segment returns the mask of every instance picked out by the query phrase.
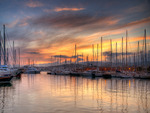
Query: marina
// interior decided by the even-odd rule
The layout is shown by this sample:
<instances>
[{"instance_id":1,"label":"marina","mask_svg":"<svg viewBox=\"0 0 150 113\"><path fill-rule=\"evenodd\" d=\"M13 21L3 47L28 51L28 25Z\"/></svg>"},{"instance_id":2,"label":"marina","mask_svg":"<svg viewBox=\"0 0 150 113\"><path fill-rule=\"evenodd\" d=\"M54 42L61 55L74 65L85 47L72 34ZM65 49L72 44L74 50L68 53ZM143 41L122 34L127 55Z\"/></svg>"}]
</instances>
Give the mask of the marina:
<instances>
[{"instance_id":1,"label":"marina","mask_svg":"<svg viewBox=\"0 0 150 113\"><path fill-rule=\"evenodd\" d=\"M0 0L0 113L150 113L150 12L150 0Z\"/></svg>"},{"instance_id":2,"label":"marina","mask_svg":"<svg viewBox=\"0 0 150 113\"><path fill-rule=\"evenodd\" d=\"M75 51L74 55L70 59L69 63L65 57L65 62L61 55L59 56L51 56L51 62L49 66L38 66L34 64L34 59L31 63L29 57L28 64L24 65L20 65L20 48L17 55L16 52L14 41L13 42L12 52L6 51L6 45L11 42L6 42L5 29L5 25L3 25L3 37L0 37L1 42L0 43L0 91L1 103L2 107L0 109L1 113L13 113L28 112L30 113L34 112L38 113L43 112L56 112L61 113L72 112L76 113L77 112L87 113L98 112L118 112L120 113L124 112L135 113L139 112L141 113L146 112L146 113L150 112L149 106L150 94L150 76L149 53L147 53L147 48L146 29L144 32L143 44L141 53L137 52L136 54L141 57L135 58L135 53L128 55L128 43L127 36L128 34L126 30L126 51L124 54L123 45L123 37L122 40L122 51L120 59L118 59L117 44L116 42L116 50L113 54L112 47L112 40L110 40L110 47L109 56L105 56L105 53L103 53L103 41L101 36L101 50L99 53L99 47L97 43L97 52L94 51L94 45L92 45L92 49L93 55L91 60L92 61L88 60L88 55L86 61L84 61L83 54L78 56L77 51L77 46L75 43ZM107 60L103 61L103 57L107 57ZM46 91L46 94L40 94ZM138 51L139 49L139 40L138 43ZM11 55L14 57L10 60ZM93 56L96 52L97 56ZM79 62L79 60L82 56L82 58ZM26 98L28 100L23 100ZM11 94L13 91L13 95Z\"/></svg>"}]
</instances>

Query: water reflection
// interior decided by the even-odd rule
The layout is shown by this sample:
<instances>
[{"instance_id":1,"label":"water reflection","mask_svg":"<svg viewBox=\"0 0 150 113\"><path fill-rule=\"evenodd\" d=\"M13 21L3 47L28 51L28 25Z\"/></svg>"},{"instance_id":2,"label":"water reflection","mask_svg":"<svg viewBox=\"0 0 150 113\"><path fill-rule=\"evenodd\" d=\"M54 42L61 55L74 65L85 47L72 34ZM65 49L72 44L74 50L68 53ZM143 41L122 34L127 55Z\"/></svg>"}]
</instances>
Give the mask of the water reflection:
<instances>
[{"instance_id":1,"label":"water reflection","mask_svg":"<svg viewBox=\"0 0 150 113\"><path fill-rule=\"evenodd\" d=\"M93 79L95 80L79 77L61 76L57 76L55 75L53 76L48 76L51 78L50 81L51 92L55 94L58 97L62 95L72 96L74 102L74 106L79 108L81 107L89 109L101 112L115 112L113 113L120 112L146 112L150 112L150 110L148 106L150 106L150 95L147 94L150 94L150 82L149 80L131 79L102 79L104 78L97 79ZM58 87L54 88L53 88L55 83L57 84L56 86Z\"/></svg>"},{"instance_id":2,"label":"water reflection","mask_svg":"<svg viewBox=\"0 0 150 113\"><path fill-rule=\"evenodd\" d=\"M150 112L150 80L130 79L106 79L100 78L92 79L79 77L67 76L50 75L46 75L46 72L41 74L33 75L22 75L21 79L14 79L11 85L0 86L0 112L5 113L33 113L53 112L62 113L71 112L75 113L79 112L84 113L91 113L96 112L105 113L109 112L114 113L118 112L119 113L146 113Z\"/></svg>"},{"instance_id":3,"label":"water reflection","mask_svg":"<svg viewBox=\"0 0 150 113\"><path fill-rule=\"evenodd\" d=\"M12 88L12 84L10 83L0 83L0 113L4 113L5 110L9 103L9 99L12 99L9 97L11 86Z\"/></svg>"}]
</instances>

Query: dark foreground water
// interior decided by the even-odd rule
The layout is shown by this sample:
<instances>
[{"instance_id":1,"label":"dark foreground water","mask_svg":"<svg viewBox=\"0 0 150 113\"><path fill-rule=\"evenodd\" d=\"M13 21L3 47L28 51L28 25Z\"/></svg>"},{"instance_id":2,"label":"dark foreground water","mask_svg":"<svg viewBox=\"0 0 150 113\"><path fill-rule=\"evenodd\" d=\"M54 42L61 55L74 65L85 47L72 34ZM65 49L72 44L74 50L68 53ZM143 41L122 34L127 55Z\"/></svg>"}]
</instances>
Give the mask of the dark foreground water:
<instances>
[{"instance_id":1,"label":"dark foreground water","mask_svg":"<svg viewBox=\"0 0 150 113\"><path fill-rule=\"evenodd\" d=\"M94 79L78 77L63 76L53 75L48 75L43 72L41 74L33 75L29 75L23 74L21 79L14 79L11 84L4 84L6 85L1 84L0 89L0 113L150 113L150 80L130 79L108 79L98 78Z\"/></svg>"}]
</instances>

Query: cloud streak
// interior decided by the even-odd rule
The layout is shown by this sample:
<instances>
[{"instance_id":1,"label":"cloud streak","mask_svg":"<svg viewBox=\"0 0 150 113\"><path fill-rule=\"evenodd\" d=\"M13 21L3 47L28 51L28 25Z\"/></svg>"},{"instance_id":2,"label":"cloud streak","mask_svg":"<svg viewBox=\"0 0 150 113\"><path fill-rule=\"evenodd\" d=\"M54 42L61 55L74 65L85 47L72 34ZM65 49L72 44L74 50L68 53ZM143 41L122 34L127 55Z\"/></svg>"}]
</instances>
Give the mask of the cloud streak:
<instances>
[{"instance_id":1,"label":"cloud streak","mask_svg":"<svg viewBox=\"0 0 150 113\"><path fill-rule=\"evenodd\" d=\"M66 11L78 11L86 9L84 8L60 8L58 7L54 9L55 12Z\"/></svg>"},{"instance_id":2,"label":"cloud streak","mask_svg":"<svg viewBox=\"0 0 150 113\"><path fill-rule=\"evenodd\" d=\"M44 4L38 1L29 1L31 2L27 2L26 5L28 7L33 8L40 7L44 6Z\"/></svg>"}]
</instances>

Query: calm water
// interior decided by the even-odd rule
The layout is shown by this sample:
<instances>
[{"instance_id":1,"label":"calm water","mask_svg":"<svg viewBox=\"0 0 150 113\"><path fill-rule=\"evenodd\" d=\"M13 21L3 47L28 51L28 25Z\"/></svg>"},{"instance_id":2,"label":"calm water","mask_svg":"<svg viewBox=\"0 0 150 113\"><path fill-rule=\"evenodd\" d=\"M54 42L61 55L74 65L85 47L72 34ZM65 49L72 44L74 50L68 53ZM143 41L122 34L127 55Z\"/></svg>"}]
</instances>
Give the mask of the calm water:
<instances>
[{"instance_id":1,"label":"calm water","mask_svg":"<svg viewBox=\"0 0 150 113\"><path fill-rule=\"evenodd\" d=\"M53 75L48 75L43 72L41 74L33 75L29 75L23 74L21 79L14 79L11 84L0 85L0 113L97 113L101 112L106 113L135 113L150 113L150 80L130 79L106 79L100 78L94 79L78 77L63 76Z\"/></svg>"}]
</instances>

